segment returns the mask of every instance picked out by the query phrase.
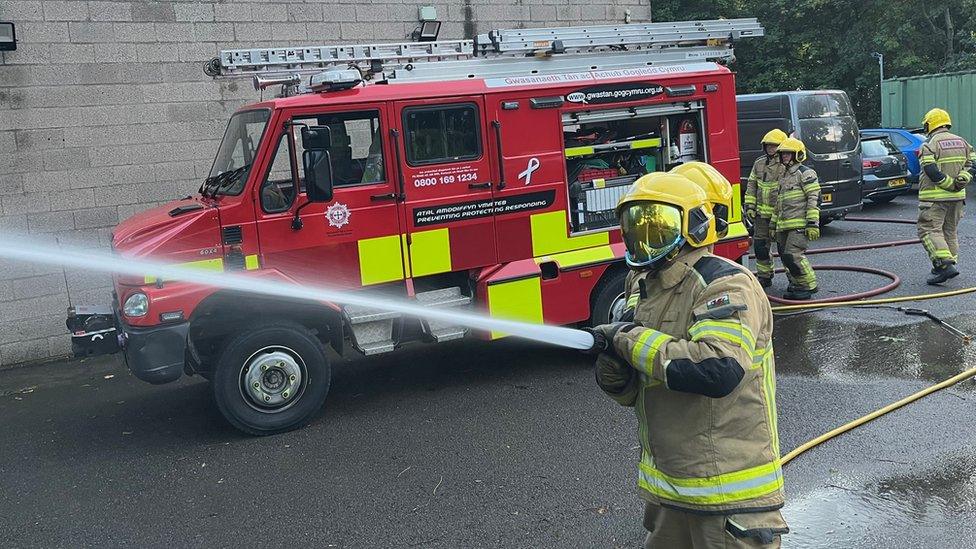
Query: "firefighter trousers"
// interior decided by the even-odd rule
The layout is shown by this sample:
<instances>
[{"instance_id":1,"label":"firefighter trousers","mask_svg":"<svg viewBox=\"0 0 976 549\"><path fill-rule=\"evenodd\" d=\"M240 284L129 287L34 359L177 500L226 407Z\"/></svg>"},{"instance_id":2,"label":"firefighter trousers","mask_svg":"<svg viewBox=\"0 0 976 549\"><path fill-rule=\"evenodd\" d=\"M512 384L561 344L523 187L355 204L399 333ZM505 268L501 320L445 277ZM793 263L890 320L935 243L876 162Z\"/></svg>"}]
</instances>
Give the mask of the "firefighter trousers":
<instances>
[{"instance_id":1,"label":"firefighter trousers","mask_svg":"<svg viewBox=\"0 0 976 549\"><path fill-rule=\"evenodd\" d=\"M712 515L690 513L646 502L645 506L644 527L648 532L644 544L644 549L774 549L781 547L781 534L789 531L779 510L729 515L716 514Z\"/></svg>"},{"instance_id":2,"label":"firefighter trousers","mask_svg":"<svg viewBox=\"0 0 976 549\"><path fill-rule=\"evenodd\" d=\"M963 214L964 201L956 200L952 201L930 202L919 202L919 212L917 228L919 237L932 263L937 264L944 262L956 263L959 251L957 229Z\"/></svg>"},{"instance_id":3,"label":"firefighter trousers","mask_svg":"<svg viewBox=\"0 0 976 549\"><path fill-rule=\"evenodd\" d=\"M756 216L753 227L754 251L756 258L757 272L757 276L761 278L772 278L774 273L774 266L770 252L770 247L772 235L770 229L770 219Z\"/></svg>"},{"instance_id":4,"label":"firefighter trousers","mask_svg":"<svg viewBox=\"0 0 976 549\"><path fill-rule=\"evenodd\" d=\"M776 239L777 249L786 271L787 277L791 286L798 290L813 290L817 288L816 274L804 254L808 247L808 242L805 229L795 229L797 230L776 231Z\"/></svg>"}]
</instances>

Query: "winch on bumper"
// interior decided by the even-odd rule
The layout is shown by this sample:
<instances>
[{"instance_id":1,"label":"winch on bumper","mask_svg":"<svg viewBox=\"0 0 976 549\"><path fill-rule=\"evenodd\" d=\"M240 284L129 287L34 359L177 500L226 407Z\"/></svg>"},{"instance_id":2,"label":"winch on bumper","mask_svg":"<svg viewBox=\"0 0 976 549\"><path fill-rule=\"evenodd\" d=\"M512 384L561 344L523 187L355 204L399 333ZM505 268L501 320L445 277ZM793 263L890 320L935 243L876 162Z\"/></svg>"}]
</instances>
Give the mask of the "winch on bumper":
<instances>
[{"instance_id":1,"label":"winch on bumper","mask_svg":"<svg viewBox=\"0 0 976 549\"><path fill-rule=\"evenodd\" d=\"M128 327L110 307L77 306L68 309L67 327L72 334L72 349L75 357L89 357L116 353L122 349L128 369L138 378L149 383L160 384L175 381L183 374L189 322L167 324L145 328Z\"/></svg>"}]
</instances>

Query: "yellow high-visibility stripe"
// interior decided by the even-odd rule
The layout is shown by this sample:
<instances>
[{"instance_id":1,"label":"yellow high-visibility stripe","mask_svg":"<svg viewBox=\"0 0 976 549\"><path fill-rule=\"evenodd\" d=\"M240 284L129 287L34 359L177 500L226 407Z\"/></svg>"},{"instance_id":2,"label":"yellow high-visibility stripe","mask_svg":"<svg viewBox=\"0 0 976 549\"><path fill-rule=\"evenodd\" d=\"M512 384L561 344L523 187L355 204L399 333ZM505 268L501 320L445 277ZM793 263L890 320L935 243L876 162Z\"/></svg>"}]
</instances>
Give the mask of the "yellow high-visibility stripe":
<instances>
[{"instance_id":1,"label":"yellow high-visibility stripe","mask_svg":"<svg viewBox=\"0 0 976 549\"><path fill-rule=\"evenodd\" d=\"M632 141L630 147L632 149L651 148L655 148L660 147L662 142L660 138L651 138L647 139L636 140Z\"/></svg>"},{"instance_id":2,"label":"yellow high-visibility stripe","mask_svg":"<svg viewBox=\"0 0 976 549\"><path fill-rule=\"evenodd\" d=\"M615 255L611 246L607 245L544 256L535 258L537 264L554 261L558 264L560 268L566 268L612 260L616 259Z\"/></svg>"},{"instance_id":3,"label":"yellow high-visibility stripe","mask_svg":"<svg viewBox=\"0 0 976 549\"><path fill-rule=\"evenodd\" d=\"M452 271L449 228L438 229L411 233L411 243L409 247L412 272L414 277L416 277Z\"/></svg>"},{"instance_id":4,"label":"yellow high-visibility stripe","mask_svg":"<svg viewBox=\"0 0 976 549\"><path fill-rule=\"evenodd\" d=\"M631 364L637 369L642 372L650 379L653 374L653 367L655 358L661 347L668 341L673 338L667 334L651 329L645 329L643 333L639 336L631 351Z\"/></svg>"},{"instance_id":5,"label":"yellow high-visibility stripe","mask_svg":"<svg viewBox=\"0 0 976 549\"><path fill-rule=\"evenodd\" d=\"M258 255L254 254L245 257L245 270L255 270L259 268L259 260Z\"/></svg>"},{"instance_id":6,"label":"yellow high-visibility stripe","mask_svg":"<svg viewBox=\"0 0 976 549\"><path fill-rule=\"evenodd\" d=\"M725 241L743 238L748 236L748 231L745 226L742 222L736 222L730 224L727 236L720 241Z\"/></svg>"},{"instance_id":7,"label":"yellow high-visibility stripe","mask_svg":"<svg viewBox=\"0 0 976 549\"><path fill-rule=\"evenodd\" d=\"M210 259L200 260L176 264L174 266L183 268L204 270L202 271L222 272L224 269L223 258L214 258ZM153 275L144 275L144 284L152 284L157 282L157 277Z\"/></svg>"},{"instance_id":8,"label":"yellow high-visibility stripe","mask_svg":"<svg viewBox=\"0 0 976 549\"><path fill-rule=\"evenodd\" d=\"M965 198L965 189L955 192L951 192L938 187L925 189L919 191L919 201L948 199L953 200L957 199L961 200Z\"/></svg>"},{"instance_id":9,"label":"yellow high-visibility stripe","mask_svg":"<svg viewBox=\"0 0 976 549\"><path fill-rule=\"evenodd\" d=\"M488 285L487 294L489 313L491 317L539 324L543 324L543 314L540 276L537 276L508 282L501 282ZM491 339L497 339L511 335L503 332L491 331Z\"/></svg>"},{"instance_id":10,"label":"yellow high-visibility stripe","mask_svg":"<svg viewBox=\"0 0 976 549\"><path fill-rule=\"evenodd\" d=\"M593 146L585 146L581 147L570 147L565 149L565 157L570 158L592 154L595 152Z\"/></svg>"},{"instance_id":11,"label":"yellow high-visibility stripe","mask_svg":"<svg viewBox=\"0 0 976 549\"><path fill-rule=\"evenodd\" d=\"M667 475L654 467L653 460L645 453L640 463L640 487L661 498L698 505L719 505L752 499L776 492L783 487L783 480L781 464L778 456L773 462L743 470L709 477L695 478L684 478Z\"/></svg>"},{"instance_id":12,"label":"yellow high-visibility stripe","mask_svg":"<svg viewBox=\"0 0 976 549\"><path fill-rule=\"evenodd\" d=\"M755 337L747 326L737 321L727 320L718 320L706 319L693 324L688 331L692 341L696 342L707 337L723 339L741 347L752 357L755 353Z\"/></svg>"},{"instance_id":13,"label":"yellow high-visibility stripe","mask_svg":"<svg viewBox=\"0 0 976 549\"><path fill-rule=\"evenodd\" d=\"M741 221L743 208L742 200L742 195L739 185L733 185L733 191L732 208L729 214L729 222L732 223ZM754 195L751 199L755 200Z\"/></svg>"},{"instance_id":14,"label":"yellow high-visibility stripe","mask_svg":"<svg viewBox=\"0 0 976 549\"><path fill-rule=\"evenodd\" d=\"M563 209L551 212L530 215L531 234L534 257L605 245L609 245L609 233L605 232L576 236L569 236L567 213Z\"/></svg>"},{"instance_id":15,"label":"yellow high-visibility stripe","mask_svg":"<svg viewBox=\"0 0 976 549\"><path fill-rule=\"evenodd\" d=\"M402 259L401 238L400 234L359 240L358 244L361 281L363 286L399 280L404 279L404 271Z\"/></svg>"}]
</instances>

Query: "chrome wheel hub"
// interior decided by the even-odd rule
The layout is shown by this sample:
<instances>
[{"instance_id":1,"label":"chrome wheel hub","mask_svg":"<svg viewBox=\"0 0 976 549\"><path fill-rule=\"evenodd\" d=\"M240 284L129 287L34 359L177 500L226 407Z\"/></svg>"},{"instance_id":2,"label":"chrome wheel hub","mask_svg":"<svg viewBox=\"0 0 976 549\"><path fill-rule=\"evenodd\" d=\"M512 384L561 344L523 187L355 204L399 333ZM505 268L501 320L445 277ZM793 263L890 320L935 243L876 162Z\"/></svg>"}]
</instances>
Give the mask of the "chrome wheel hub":
<instances>
[{"instance_id":1,"label":"chrome wheel hub","mask_svg":"<svg viewBox=\"0 0 976 549\"><path fill-rule=\"evenodd\" d=\"M622 316L626 309L626 297L624 293L620 293L613 301L610 308L610 312L608 322L617 322Z\"/></svg>"},{"instance_id":2,"label":"chrome wheel hub","mask_svg":"<svg viewBox=\"0 0 976 549\"><path fill-rule=\"evenodd\" d=\"M300 397L305 385L304 365L292 350L281 347L270 347L258 351L247 360L242 368L241 383L242 393L251 405L263 411L279 411L289 406Z\"/></svg>"}]
</instances>

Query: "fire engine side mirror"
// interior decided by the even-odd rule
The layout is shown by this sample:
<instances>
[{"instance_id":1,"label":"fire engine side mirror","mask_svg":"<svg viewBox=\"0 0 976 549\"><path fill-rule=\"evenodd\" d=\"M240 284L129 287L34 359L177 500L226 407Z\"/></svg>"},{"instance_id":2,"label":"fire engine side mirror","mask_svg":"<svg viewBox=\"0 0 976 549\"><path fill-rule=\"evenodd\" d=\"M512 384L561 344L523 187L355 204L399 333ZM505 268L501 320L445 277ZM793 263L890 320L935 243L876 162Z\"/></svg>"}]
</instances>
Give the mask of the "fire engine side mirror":
<instances>
[{"instance_id":1,"label":"fire engine side mirror","mask_svg":"<svg viewBox=\"0 0 976 549\"><path fill-rule=\"evenodd\" d=\"M333 199L333 175L330 154L328 150L305 150L303 154L303 162L306 192L309 202L327 202Z\"/></svg>"},{"instance_id":2,"label":"fire engine side mirror","mask_svg":"<svg viewBox=\"0 0 976 549\"><path fill-rule=\"evenodd\" d=\"M303 150L323 151L331 149L331 129L327 126L303 126L301 131L302 141Z\"/></svg>"}]
</instances>

